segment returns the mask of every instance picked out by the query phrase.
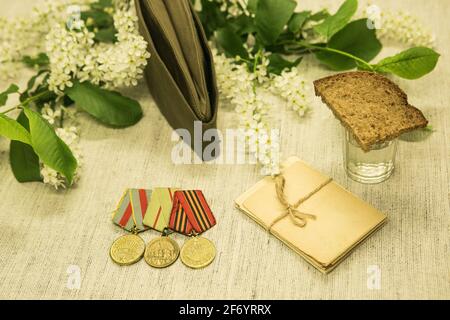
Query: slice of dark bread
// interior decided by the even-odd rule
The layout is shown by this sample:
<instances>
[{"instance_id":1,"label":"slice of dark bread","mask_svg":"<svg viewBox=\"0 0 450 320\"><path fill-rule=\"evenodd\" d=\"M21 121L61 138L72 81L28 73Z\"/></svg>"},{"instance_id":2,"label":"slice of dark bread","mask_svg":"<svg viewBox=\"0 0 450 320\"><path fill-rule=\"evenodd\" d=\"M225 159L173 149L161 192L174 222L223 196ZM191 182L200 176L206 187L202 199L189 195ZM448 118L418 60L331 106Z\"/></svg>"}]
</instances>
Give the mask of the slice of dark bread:
<instances>
[{"instance_id":1,"label":"slice of dark bread","mask_svg":"<svg viewBox=\"0 0 450 320\"><path fill-rule=\"evenodd\" d=\"M422 112L408 103L407 96L397 85L387 78L377 73L358 71L338 74L314 81L315 92L342 123L346 127L350 130L363 150L369 151L372 145L394 139L403 133L427 126L428 122Z\"/></svg>"}]
</instances>

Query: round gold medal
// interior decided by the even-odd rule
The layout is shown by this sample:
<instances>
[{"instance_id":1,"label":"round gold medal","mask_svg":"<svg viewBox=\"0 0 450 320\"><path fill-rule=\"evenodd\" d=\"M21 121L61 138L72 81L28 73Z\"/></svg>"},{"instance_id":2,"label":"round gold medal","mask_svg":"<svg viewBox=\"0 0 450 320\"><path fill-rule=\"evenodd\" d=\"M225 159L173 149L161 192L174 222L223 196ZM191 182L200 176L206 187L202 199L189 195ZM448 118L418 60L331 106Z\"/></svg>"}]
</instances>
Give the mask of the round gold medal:
<instances>
[{"instance_id":1,"label":"round gold medal","mask_svg":"<svg viewBox=\"0 0 450 320\"><path fill-rule=\"evenodd\" d=\"M145 242L137 235L132 234L130 235L125 235L115 240L111 247L110 252L111 257L114 262L120 265L130 265L135 263L139 261L143 256L145 249Z\"/></svg>"},{"instance_id":2,"label":"round gold medal","mask_svg":"<svg viewBox=\"0 0 450 320\"><path fill-rule=\"evenodd\" d=\"M214 244L209 240L205 238L201 237L193 237L185 243L181 250L181 261L187 266L191 268L198 269L203 268L211 264L214 259L216 254L216 250Z\"/></svg>"},{"instance_id":3,"label":"round gold medal","mask_svg":"<svg viewBox=\"0 0 450 320\"><path fill-rule=\"evenodd\" d=\"M144 258L147 263L151 266L157 268L164 268L169 266L173 264L178 258L180 251L178 244L173 240L165 236L164 236L151 240L146 247Z\"/></svg>"}]
</instances>

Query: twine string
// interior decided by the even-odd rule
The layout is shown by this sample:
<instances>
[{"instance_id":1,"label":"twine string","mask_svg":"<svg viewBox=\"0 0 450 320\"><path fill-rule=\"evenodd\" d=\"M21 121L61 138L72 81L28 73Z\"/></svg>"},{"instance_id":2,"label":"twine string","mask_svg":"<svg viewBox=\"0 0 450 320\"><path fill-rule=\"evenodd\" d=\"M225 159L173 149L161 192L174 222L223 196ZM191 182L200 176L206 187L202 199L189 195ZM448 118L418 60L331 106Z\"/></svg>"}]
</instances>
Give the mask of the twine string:
<instances>
[{"instance_id":1,"label":"twine string","mask_svg":"<svg viewBox=\"0 0 450 320\"><path fill-rule=\"evenodd\" d=\"M301 228L305 227L307 225L308 219L315 220L316 216L312 214L305 213L298 210L298 207L309 199L315 194L321 190L327 185L333 181L332 177L328 179L316 188L293 204L290 204L287 199L285 192L285 184L286 182L284 176L281 174L274 177L275 181L276 191L277 197L280 202L285 208L285 212L284 212L272 222L268 228L269 233L275 224L276 224L287 216L289 216L293 224Z\"/></svg>"}]
</instances>

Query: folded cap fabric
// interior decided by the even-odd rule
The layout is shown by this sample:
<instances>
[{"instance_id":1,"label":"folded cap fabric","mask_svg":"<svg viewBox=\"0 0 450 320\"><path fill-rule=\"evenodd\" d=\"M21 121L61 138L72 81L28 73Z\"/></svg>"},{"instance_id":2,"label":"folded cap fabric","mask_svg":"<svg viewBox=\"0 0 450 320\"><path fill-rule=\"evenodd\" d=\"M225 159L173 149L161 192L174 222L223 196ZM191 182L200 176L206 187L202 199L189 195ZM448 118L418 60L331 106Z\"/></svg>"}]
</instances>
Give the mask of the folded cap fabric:
<instances>
[{"instance_id":1,"label":"folded cap fabric","mask_svg":"<svg viewBox=\"0 0 450 320\"><path fill-rule=\"evenodd\" d=\"M190 0L135 0L141 33L149 44L149 50L152 55L147 66L145 74L150 91L159 108L174 129L185 128L194 136L194 121L201 121L203 125L203 130L215 128L218 96L214 68L211 53L203 30L200 22L192 7ZM193 140L190 145L193 147Z\"/></svg>"}]
</instances>

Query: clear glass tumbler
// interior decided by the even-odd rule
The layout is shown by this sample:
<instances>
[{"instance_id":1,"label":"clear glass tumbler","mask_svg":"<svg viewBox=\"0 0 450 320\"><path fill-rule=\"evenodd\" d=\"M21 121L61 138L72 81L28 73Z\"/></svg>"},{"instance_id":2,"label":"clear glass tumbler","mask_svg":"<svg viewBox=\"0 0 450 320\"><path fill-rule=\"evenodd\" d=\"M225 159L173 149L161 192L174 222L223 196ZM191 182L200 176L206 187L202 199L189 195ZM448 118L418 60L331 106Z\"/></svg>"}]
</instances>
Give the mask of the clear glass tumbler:
<instances>
[{"instance_id":1,"label":"clear glass tumbler","mask_svg":"<svg viewBox=\"0 0 450 320\"><path fill-rule=\"evenodd\" d=\"M395 165L395 159L397 148L397 139L372 146L371 150L367 152L362 149L354 138L352 133L344 128L345 133L344 146L344 164L346 171L350 178L360 183L373 184L380 183L388 179L393 173Z\"/></svg>"}]
</instances>

